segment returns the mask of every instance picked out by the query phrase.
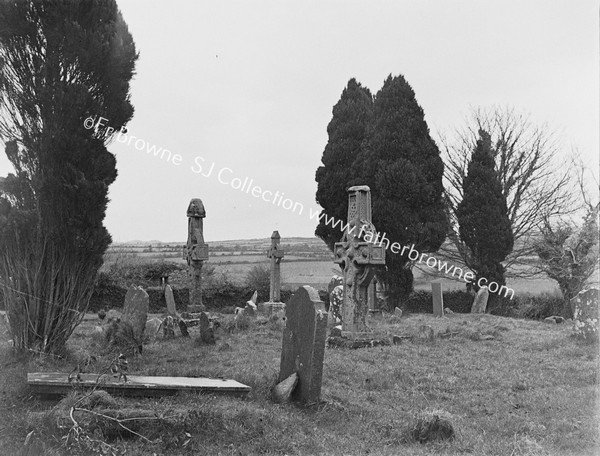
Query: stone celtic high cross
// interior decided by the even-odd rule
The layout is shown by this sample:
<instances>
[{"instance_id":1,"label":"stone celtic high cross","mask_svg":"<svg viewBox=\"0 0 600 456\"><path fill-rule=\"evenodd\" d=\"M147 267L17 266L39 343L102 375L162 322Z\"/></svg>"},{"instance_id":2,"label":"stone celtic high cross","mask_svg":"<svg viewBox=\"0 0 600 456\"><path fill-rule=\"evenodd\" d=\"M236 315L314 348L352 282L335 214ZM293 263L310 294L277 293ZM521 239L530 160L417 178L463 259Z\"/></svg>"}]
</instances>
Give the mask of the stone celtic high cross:
<instances>
[{"instance_id":1,"label":"stone celtic high cross","mask_svg":"<svg viewBox=\"0 0 600 456\"><path fill-rule=\"evenodd\" d=\"M199 306L203 309L202 296L202 281L201 272L204 261L208 260L209 255L208 250L208 245L204 242L203 231L203 219L206 215L205 209L201 200L196 198L191 200L187 210L188 224L188 237L185 252L185 257L188 263L192 280L190 291L190 304Z\"/></svg>"},{"instance_id":2,"label":"stone celtic high cross","mask_svg":"<svg viewBox=\"0 0 600 456\"><path fill-rule=\"evenodd\" d=\"M284 256L284 252L280 245L280 240L281 238L278 231L273 231L271 238L271 247L267 253L267 255L270 260L270 302L280 302L280 283L281 279L280 266L281 261Z\"/></svg>"},{"instance_id":3,"label":"stone celtic high cross","mask_svg":"<svg viewBox=\"0 0 600 456\"><path fill-rule=\"evenodd\" d=\"M371 201L370 188L366 186L355 186L348 189L349 194L348 207L348 225L341 242L336 243L334 247L334 262L340 265L343 271L344 285L344 299L342 307L342 336L354 339L369 336L371 331L367 326L366 319L368 312L368 287L375 273L375 266L385 265L385 249L383 245L365 241L365 233L371 233L371 239L375 239L375 228L371 221Z\"/></svg>"}]
</instances>

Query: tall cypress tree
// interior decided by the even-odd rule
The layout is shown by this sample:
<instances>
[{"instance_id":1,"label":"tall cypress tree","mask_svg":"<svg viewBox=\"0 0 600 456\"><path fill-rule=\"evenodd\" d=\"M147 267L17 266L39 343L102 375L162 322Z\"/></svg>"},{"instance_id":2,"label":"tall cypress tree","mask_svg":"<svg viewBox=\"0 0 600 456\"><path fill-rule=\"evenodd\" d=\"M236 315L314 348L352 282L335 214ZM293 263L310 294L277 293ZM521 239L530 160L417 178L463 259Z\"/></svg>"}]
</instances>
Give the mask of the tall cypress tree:
<instances>
[{"instance_id":1,"label":"tall cypress tree","mask_svg":"<svg viewBox=\"0 0 600 456\"><path fill-rule=\"evenodd\" d=\"M459 227L460 238L470 250L471 264L476 274L475 282L484 276L490 282L495 282L501 285L505 285L504 268L502 262L512 250L514 242L514 238L508 213L506 199L502 191L502 186L495 165L490 135L485 130L480 130L477 144L468 167L467 173L463 182L463 197L457 208L456 214Z\"/></svg>"},{"instance_id":2,"label":"tall cypress tree","mask_svg":"<svg viewBox=\"0 0 600 456\"><path fill-rule=\"evenodd\" d=\"M334 243L339 241L343 234L339 226L332 226L335 222L327 224L325 216L330 220L345 221L347 216L347 195L346 190L352 180L352 165L360 150L367 126L371 116L373 103L371 92L353 78L349 81L347 86L343 91L340 99L333 109L333 116L327 128L329 139L322 156L322 165L316 171L317 192L316 199L323 209L320 215L320 220L315 232L328 246L332 251Z\"/></svg>"},{"instance_id":3,"label":"tall cypress tree","mask_svg":"<svg viewBox=\"0 0 600 456\"><path fill-rule=\"evenodd\" d=\"M112 134L104 128L89 130L84 127L84 119L103 116L116 131L134 115L129 95L129 82L133 75L137 53L131 36L114 0L52 1L21 0L0 2L0 109L3 114L0 124L0 136L6 146L5 151L15 170L0 185L0 273L4 299L15 347L50 352L60 352L88 305L96 274L111 238L103 224L108 198L108 187L117 177L115 157L105 148Z\"/></svg>"},{"instance_id":4,"label":"tall cypress tree","mask_svg":"<svg viewBox=\"0 0 600 456\"><path fill-rule=\"evenodd\" d=\"M373 223L379 233L385 233L390 242L397 242L402 245L415 244L415 248L421 252L435 252L445 240L448 224L443 202L443 165L438 147L430 136L422 108L417 103L414 91L402 75L394 77L390 75L375 97L372 117L368 127L362 149L353 166L352 174L356 177L352 183L369 185L372 191ZM377 274L387 285L388 297L399 299L406 297L413 289L412 263L408 258L407 253L403 256L388 249L386 253L387 270Z\"/></svg>"}]
</instances>

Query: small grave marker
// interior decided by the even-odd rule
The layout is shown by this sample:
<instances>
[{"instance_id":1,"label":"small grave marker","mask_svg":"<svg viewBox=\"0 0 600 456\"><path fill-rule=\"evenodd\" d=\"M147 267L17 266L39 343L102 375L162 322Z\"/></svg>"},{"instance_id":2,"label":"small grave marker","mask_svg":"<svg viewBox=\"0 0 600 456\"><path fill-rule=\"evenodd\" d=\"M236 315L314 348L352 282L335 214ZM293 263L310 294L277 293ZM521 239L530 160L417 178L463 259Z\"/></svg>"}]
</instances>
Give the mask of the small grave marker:
<instances>
[{"instance_id":1,"label":"small grave marker","mask_svg":"<svg viewBox=\"0 0 600 456\"><path fill-rule=\"evenodd\" d=\"M442 317L444 314L443 299L442 282L432 282L431 285L432 289L433 307L433 312L434 316L438 317Z\"/></svg>"},{"instance_id":2,"label":"small grave marker","mask_svg":"<svg viewBox=\"0 0 600 456\"><path fill-rule=\"evenodd\" d=\"M121 319L126 322L132 324L135 340L141 345L142 342L149 309L149 297L145 290L141 287L135 286L131 286L127 292L124 301L123 310Z\"/></svg>"},{"instance_id":3,"label":"small grave marker","mask_svg":"<svg viewBox=\"0 0 600 456\"><path fill-rule=\"evenodd\" d=\"M319 403L320 397L327 325L327 315L323 304L314 288L307 286L302 286L295 292L286 307L286 326L283 333L282 352L279 377L280 383L294 373L298 373L298 384L292 395L292 400L308 405Z\"/></svg>"},{"instance_id":4,"label":"small grave marker","mask_svg":"<svg viewBox=\"0 0 600 456\"><path fill-rule=\"evenodd\" d=\"M377 295L377 281L374 276L368 288L368 309L369 315L373 317L378 318L382 316L382 312L379 303Z\"/></svg>"},{"instance_id":5,"label":"small grave marker","mask_svg":"<svg viewBox=\"0 0 600 456\"><path fill-rule=\"evenodd\" d=\"M474 299L471 310L471 313L486 313L487 304L489 296L489 289L485 286L479 289Z\"/></svg>"},{"instance_id":6,"label":"small grave marker","mask_svg":"<svg viewBox=\"0 0 600 456\"><path fill-rule=\"evenodd\" d=\"M172 316L176 316L177 312L176 311L175 299L174 298L173 291L170 285L167 284L164 289L165 293L165 297L167 308L168 314Z\"/></svg>"}]
</instances>

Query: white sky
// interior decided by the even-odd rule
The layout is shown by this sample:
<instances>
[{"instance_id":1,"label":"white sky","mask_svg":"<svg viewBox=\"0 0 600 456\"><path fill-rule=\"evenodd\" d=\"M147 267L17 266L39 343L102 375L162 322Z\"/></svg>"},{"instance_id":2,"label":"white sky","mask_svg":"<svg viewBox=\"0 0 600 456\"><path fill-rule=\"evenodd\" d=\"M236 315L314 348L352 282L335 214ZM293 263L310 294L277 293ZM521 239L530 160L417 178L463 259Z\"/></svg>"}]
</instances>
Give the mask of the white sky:
<instances>
[{"instance_id":1,"label":"white sky","mask_svg":"<svg viewBox=\"0 0 600 456\"><path fill-rule=\"evenodd\" d=\"M267 237L277 228L283 237L313 235L316 221L309 218L309 206L316 209L314 176L327 140L326 128L333 108L348 80L354 77L376 94L388 74L403 74L415 91L433 135L462 126L470 106L504 105L529 114L536 123L546 122L562 135L565 160L575 146L597 175L599 143L599 1L586 0L518 1L280 1L210 1L145 2L138 0L117 1L141 54L131 92L136 114L128 126L130 134L146 143L182 156L179 166L135 149L134 144L113 143L109 148L117 157L119 176L109 192L111 200L105 222L115 241L142 240L185 241L187 237L186 208L191 197L202 198L208 215L204 222L206 241ZM301 216L218 182L217 173L225 167L222 181L247 177L264 190L281 193L305 207ZM204 177L191 171L197 155L205 159L204 173L214 163L212 176ZM0 176L13 170L3 154L0 160Z\"/></svg>"}]
</instances>

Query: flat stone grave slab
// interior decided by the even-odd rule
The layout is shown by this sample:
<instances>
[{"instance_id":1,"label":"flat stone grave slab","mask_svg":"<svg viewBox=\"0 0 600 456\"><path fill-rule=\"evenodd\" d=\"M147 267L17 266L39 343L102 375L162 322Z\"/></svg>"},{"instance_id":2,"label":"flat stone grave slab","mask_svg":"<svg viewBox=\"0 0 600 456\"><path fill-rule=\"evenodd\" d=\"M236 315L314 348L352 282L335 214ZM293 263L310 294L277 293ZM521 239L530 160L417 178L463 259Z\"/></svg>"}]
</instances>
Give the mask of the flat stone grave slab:
<instances>
[{"instance_id":1,"label":"flat stone grave slab","mask_svg":"<svg viewBox=\"0 0 600 456\"><path fill-rule=\"evenodd\" d=\"M182 391L219 394L234 396L245 396L252 388L234 380L199 377L180 377L127 375L127 383L110 374L80 373L81 380L68 381L68 374L52 372L36 372L27 374L27 382L34 394L57 395L66 395L75 387L87 389L96 387L115 395L134 396L157 396L172 395Z\"/></svg>"}]
</instances>

